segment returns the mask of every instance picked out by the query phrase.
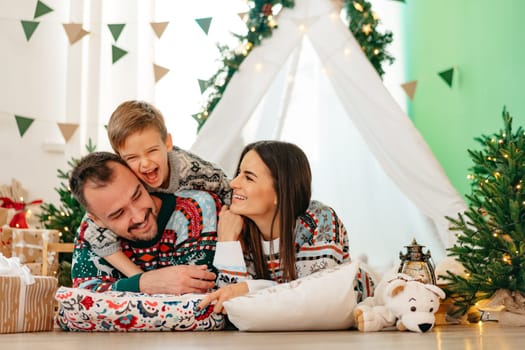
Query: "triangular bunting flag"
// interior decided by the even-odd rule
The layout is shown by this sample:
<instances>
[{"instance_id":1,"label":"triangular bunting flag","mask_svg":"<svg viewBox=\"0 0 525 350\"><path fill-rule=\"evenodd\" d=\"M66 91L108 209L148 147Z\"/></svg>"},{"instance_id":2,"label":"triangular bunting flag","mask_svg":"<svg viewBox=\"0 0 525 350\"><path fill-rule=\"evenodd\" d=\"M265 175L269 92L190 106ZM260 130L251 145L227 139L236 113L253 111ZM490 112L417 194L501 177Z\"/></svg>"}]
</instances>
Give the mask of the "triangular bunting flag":
<instances>
[{"instance_id":1,"label":"triangular bunting flag","mask_svg":"<svg viewBox=\"0 0 525 350\"><path fill-rule=\"evenodd\" d=\"M208 18L202 18L196 19L196 21L204 32L207 36L209 29L212 19L211 17L206 17Z\"/></svg>"},{"instance_id":2,"label":"triangular bunting flag","mask_svg":"<svg viewBox=\"0 0 525 350\"><path fill-rule=\"evenodd\" d=\"M248 18L247 14L248 16L248 13L246 12L242 12L244 13L238 13L238 15L241 20L242 21L246 23Z\"/></svg>"},{"instance_id":3,"label":"triangular bunting flag","mask_svg":"<svg viewBox=\"0 0 525 350\"><path fill-rule=\"evenodd\" d=\"M72 45L81 39L86 35L90 33L82 28L82 24L74 23L67 23L69 24L64 23L63 26L65 30L68 37L68 39L71 45Z\"/></svg>"},{"instance_id":4,"label":"triangular bunting flag","mask_svg":"<svg viewBox=\"0 0 525 350\"><path fill-rule=\"evenodd\" d=\"M438 73L441 78L446 82L449 87L452 87L454 71L454 67L449 69Z\"/></svg>"},{"instance_id":5,"label":"triangular bunting flag","mask_svg":"<svg viewBox=\"0 0 525 350\"><path fill-rule=\"evenodd\" d=\"M112 45L112 62L113 64L123 57L123 56L127 54L128 52L114 45Z\"/></svg>"},{"instance_id":6,"label":"triangular bunting flag","mask_svg":"<svg viewBox=\"0 0 525 350\"><path fill-rule=\"evenodd\" d=\"M108 27L115 41L116 42L120 36L124 27L125 27L125 24L108 24Z\"/></svg>"},{"instance_id":7,"label":"triangular bunting flag","mask_svg":"<svg viewBox=\"0 0 525 350\"><path fill-rule=\"evenodd\" d=\"M60 130L65 141L68 142L71 138L72 136L79 126L79 124L67 123L57 123L58 126Z\"/></svg>"},{"instance_id":8,"label":"triangular bunting flag","mask_svg":"<svg viewBox=\"0 0 525 350\"><path fill-rule=\"evenodd\" d=\"M33 122L34 120L33 118L29 118L21 116L15 115L15 117L19 131L21 137L23 137L23 136Z\"/></svg>"},{"instance_id":9,"label":"triangular bunting flag","mask_svg":"<svg viewBox=\"0 0 525 350\"><path fill-rule=\"evenodd\" d=\"M38 1L36 7L34 15L34 19L35 19L48 13L53 11L54 10L42 2L40 1Z\"/></svg>"},{"instance_id":10,"label":"triangular bunting flag","mask_svg":"<svg viewBox=\"0 0 525 350\"><path fill-rule=\"evenodd\" d=\"M155 82L157 82L169 72L169 69L166 68L155 64L153 64L154 75L155 77Z\"/></svg>"},{"instance_id":11,"label":"triangular bunting flag","mask_svg":"<svg viewBox=\"0 0 525 350\"><path fill-rule=\"evenodd\" d=\"M401 85L401 86L409 97L411 101L412 100L413 100L417 84L417 80L415 80L402 84Z\"/></svg>"},{"instance_id":12,"label":"triangular bunting flag","mask_svg":"<svg viewBox=\"0 0 525 350\"><path fill-rule=\"evenodd\" d=\"M170 23L168 22L151 22L150 24L156 35L156 36L160 39L167 26Z\"/></svg>"},{"instance_id":13,"label":"triangular bunting flag","mask_svg":"<svg viewBox=\"0 0 525 350\"><path fill-rule=\"evenodd\" d=\"M199 85L201 93L202 94L207 88L207 81L199 79L198 80Z\"/></svg>"},{"instance_id":14,"label":"triangular bunting flag","mask_svg":"<svg viewBox=\"0 0 525 350\"><path fill-rule=\"evenodd\" d=\"M21 22L26 38L27 41L29 41L33 34L39 24L39 22L33 21L29 21L21 20Z\"/></svg>"}]
</instances>

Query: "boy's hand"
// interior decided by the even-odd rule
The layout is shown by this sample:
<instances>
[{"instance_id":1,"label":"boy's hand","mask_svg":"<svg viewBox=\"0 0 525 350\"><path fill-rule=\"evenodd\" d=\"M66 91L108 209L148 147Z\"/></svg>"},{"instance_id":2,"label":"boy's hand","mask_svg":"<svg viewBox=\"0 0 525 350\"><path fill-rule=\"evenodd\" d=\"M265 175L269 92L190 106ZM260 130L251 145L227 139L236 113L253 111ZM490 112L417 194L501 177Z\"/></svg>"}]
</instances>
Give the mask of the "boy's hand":
<instances>
[{"instance_id":1,"label":"boy's hand","mask_svg":"<svg viewBox=\"0 0 525 350\"><path fill-rule=\"evenodd\" d=\"M161 268L143 273L139 281L139 287L141 292L152 294L176 294L176 295L188 293L205 293L215 286L215 282L216 274L207 271L207 265L180 265Z\"/></svg>"},{"instance_id":2,"label":"boy's hand","mask_svg":"<svg viewBox=\"0 0 525 350\"><path fill-rule=\"evenodd\" d=\"M219 216L217 232L219 242L228 241L235 241L239 240L243 227L244 221L241 215L236 214L231 211L227 205L224 205L221 209Z\"/></svg>"}]
</instances>

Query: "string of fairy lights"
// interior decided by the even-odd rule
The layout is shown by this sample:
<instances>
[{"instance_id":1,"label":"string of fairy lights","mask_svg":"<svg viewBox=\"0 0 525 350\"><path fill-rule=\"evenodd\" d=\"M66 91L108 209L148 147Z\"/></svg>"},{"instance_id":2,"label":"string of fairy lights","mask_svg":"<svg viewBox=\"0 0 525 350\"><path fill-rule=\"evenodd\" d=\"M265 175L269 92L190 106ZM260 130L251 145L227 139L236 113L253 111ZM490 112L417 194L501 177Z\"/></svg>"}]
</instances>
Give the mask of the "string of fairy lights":
<instances>
[{"instance_id":1,"label":"string of fairy lights","mask_svg":"<svg viewBox=\"0 0 525 350\"><path fill-rule=\"evenodd\" d=\"M266 38L272 35L273 31L278 28L278 15L283 8L293 8L294 0L268 0L264 1L249 1L250 10L246 20L248 30L246 35L235 35L239 40L239 46L233 49L223 46L218 46L223 60L215 74L203 83L202 89L206 96L201 111L193 115L198 124L198 130L201 129L220 100L229 82L249 53ZM379 32L378 27L380 20L376 13L372 11L372 6L367 0L343 0L342 5L343 16L348 23L348 27L372 65L381 77L384 73L383 66L385 62L392 63L394 59L385 48L394 40L391 31ZM300 24L299 30L306 31L306 25Z\"/></svg>"}]
</instances>

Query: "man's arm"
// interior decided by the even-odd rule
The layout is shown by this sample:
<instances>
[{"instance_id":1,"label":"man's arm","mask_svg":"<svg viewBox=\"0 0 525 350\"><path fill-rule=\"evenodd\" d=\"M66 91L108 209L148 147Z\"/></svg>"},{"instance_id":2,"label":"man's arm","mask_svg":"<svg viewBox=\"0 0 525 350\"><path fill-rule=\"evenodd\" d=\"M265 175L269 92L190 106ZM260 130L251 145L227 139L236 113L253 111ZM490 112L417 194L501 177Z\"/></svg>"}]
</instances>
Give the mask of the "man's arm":
<instances>
[{"instance_id":1,"label":"man's arm","mask_svg":"<svg viewBox=\"0 0 525 350\"><path fill-rule=\"evenodd\" d=\"M97 292L102 292L110 290L119 291L142 292L150 294L173 294L196 293L205 293L214 287L215 274L208 271L206 265L190 265L172 266L137 274L128 278L124 278L111 266L102 258L95 255L84 246L79 249L75 249L73 260L72 274L73 278L73 287L88 289Z\"/></svg>"}]
</instances>

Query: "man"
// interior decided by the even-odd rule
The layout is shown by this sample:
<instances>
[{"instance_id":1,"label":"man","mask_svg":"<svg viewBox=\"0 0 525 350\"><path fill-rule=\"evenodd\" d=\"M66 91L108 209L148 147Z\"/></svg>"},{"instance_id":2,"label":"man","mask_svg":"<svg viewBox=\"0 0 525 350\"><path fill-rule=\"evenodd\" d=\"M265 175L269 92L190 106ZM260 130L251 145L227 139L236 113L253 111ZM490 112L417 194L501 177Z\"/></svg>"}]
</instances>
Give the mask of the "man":
<instances>
[{"instance_id":1,"label":"man","mask_svg":"<svg viewBox=\"0 0 525 350\"><path fill-rule=\"evenodd\" d=\"M220 203L215 195L204 191L186 191L177 196L163 193L149 194L124 161L117 155L107 152L94 152L81 159L72 172L69 183L72 194L86 210L87 216L81 224L75 242L72 266L73 286L98 291L111 290L141 292L152 294L161 294L204 293L215 286L215 274L208 271L208 266L212 267L216 241L217 214L220 209ZM90 249L90 243L83 239L87 218L92 219L99 227L111 230L122 239L122 251L137 265L145 271L138 273L127 278Z\"/></svg>"}]
</instances>

